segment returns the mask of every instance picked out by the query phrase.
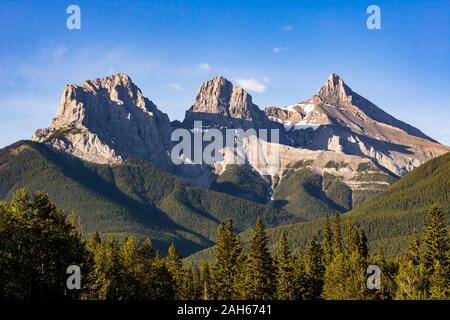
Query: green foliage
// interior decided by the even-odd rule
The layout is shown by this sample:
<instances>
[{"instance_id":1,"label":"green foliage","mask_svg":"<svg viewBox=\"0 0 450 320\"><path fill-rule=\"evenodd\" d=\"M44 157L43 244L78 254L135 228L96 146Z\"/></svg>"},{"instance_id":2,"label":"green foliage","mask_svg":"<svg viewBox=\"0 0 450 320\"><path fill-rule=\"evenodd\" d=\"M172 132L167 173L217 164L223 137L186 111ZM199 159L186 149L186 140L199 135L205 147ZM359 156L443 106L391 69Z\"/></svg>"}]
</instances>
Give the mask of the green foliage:
<instances>
[{"instance_id":1,"label":"green foliage","mask_svg":"<svg viewBox=\"0 0 450 320\"><path fill-rule=\"evenodd\" d=\"M66 269L71 265L78 265L84 273L88 271L86 264L88 260L87 252L78 232L66 219L62 211L58 210L44 193L36 193L31 201L28 191L21 189L15 193L10 203L0 201L0 298L21 300L38 299L60 299L77 297L78 292L68 291L66 285L67 274Z\"/></svg>"},{"instance_id":2,"label":"green foliage","mask_svg":"<svg viewBox=\"0 0 450 320\"><path fill-rule=\"evenodd\" d=\"M276 278L277 282L276 287L277 288L276 295L277 299L282 300L292 300L295 298L294 275L293 261L289 249L286 237L283 231L278 242L278 247L276 259L276 265L277 273Z\"/></svg>"},{"instance_id":3,"label":"green foliage","mask_svg":"<svg viewBox=\"0 0 450 320\"><path fill-rule=\"evenodd\" d=\"M103 235L111 235L120 240L132 234L140 241L146 238L151 238L156 249L166 251L172 241L176 244L179 251L184 256L212 245L215 240L215 232L219 223L230 218L234 220L236 229L242 231L253 226L257 217L261 217L268 226L272 226L301 220L291 214L250 201L187 184L143 160L129 159L122 164L112 166L92 164L57 152L44 144L23 141L0 150L0 199L10 199L17 189L25 187L32 192L45 191L58 207L67 212L73 209L77 214L78 222L83 235L88 236L98 231Z\"/></svg>"},{"instance_id":4,"label":"green foliage","mask_svg":"<svg viewBox=\"0 0 450 320\"><path fill-rule=\"evenodd\" d=\"M362 172L376 169L372 163L370 162L362 162L358 164L357 170L358 172Z\"/></svg>"},{"instance_id":5,"label":"green foliage","mask_svg":"<svg viewBox=\"0 0 450 320\"><path fill-rule=\"evenodd\" d=\"M237 238L233 231L233 223L231 219L225 224L219 224L218 233L213 268L212 270L213 274L214 291L217 299L221 299L230 300L234 295L234 291L238 268L238 259L241 253L242 249L239 238Z\"/></svg>"},{"instance_id":6,"label":"green foliage","mask_svg":"<svg viewBox=\"0 0 450 320\"><path fill-rule=\"evenodd\" d=\"M241 165L228 165L225 170L214 182L210 187L214 190L261 203L267 203L268 191L262 178L254 172L249 167Z\"/></svg>"},{"instance_id":7,"label":"green foliage","mask_svg":"<svg viewBox=\"0 0 450 320\"><path fill-rule=\"evenodd\" d=\"M331 261L333 257L333 252L332 233L331 226L329 216L327 215L322 229L323 231L322 241L323 263L324 265L328 265Z\"/></svg>"},{"instance_id":8,"label":"green foliage","mask_svg":"<svg viewBox=\"0 0 450 320\"><path fill-rule=\"evenodd\" d=\"M305 250L304 261L304 269L306 278L307 288L305 288L303 298L306 299L319 299L322 292L322 288L324 284L324 275L325 269L323 263L323 252L320 244L315 234L307 245Z\"/></svg>"},{"instance_id":9,"label":"green foliage","mask_svg":"<svg viewBox=\"0 0 450 320\"><path fill-rule=\"evenodd\" d=\"M325 168L335 168L333 169L338 170L342 168L348 167L348 163L346 163L343 161L338 162L331 160L326 163Z\"/></svg>"},{"instance_id":10,"label":"green foliage","mask_svg":"<svg viewBox=\"0 0 450 320\"><path fill-rule=\"evenodd\" d=\"M416 265L411 261L406 260L400 264L399 272L396 279L397 281L397 290L396 299L401 300L423 300L428 298L428 291L429 285L426 268L423 263Z\"/></svg>"},{"instance_id":11,"label":"green foliage","mask_svg":"<svg viewBox=\"0 0 450 320\"><path fill-rule=\"evenodd\" d=\"M311 219L319 217L335 211L338 207L327 195L323 190L322 185L322 176L306 168L295 171L290 171L282 178L274 192L273 197L273 203L274 207L282 209L306 219ZM289 198L289 201L284 200Z\"/></svg>"},{"instance_id":12,"label":"green foliage","mask_svg":"<svg viewBox=\"0 0 450 320\"><path fill-rule=\"evenodd\" d=\"M309 239L305 249L293 257L289 249L287 236L282 232L279 237L275 259L270 255L268 238L263 222L258 219L247 250L243 248L240 237L234 233L232 220L219 225L213 265L204 262L200 267L183 262L174 244L170 245L167 256L163 258L159 250L155 252L149 239L139 241L131 235L119 241L110 235L103 240L97 232L85 242L81 241L76 227L78 219L74 213L70 215L70 224L62 213L53 205L45 194L37 193L31 202L27 190L19 190L10 202L0 202L0 265L3 271L0 277L0 298L19 299L58 299L69 298L123 300L174 299L191 300L216 299L449 299L449 273L445 266L450 250L447 245L448 235L443 231L443 215L439 208L431 207L426 218L426 226L421 237L413 231L407 252L402 259L387 259L381 248L375 256L368 254L365 232L347 220L343 228L340 214L336 214L332 227L328 218L323 224L322 241L314 233ZM82 270L82 290L73 292L66 289L66 265L79 264ZM381 271L381 289L370 292L366 287L366 271L369 263L377 265Z\"/></svg>"},{"instance_id":13,"label":"green foliage","mask_svg":"<svg viewBox=\"0 0 450 320\"><path fill-rule=\"evenodd\" d=\"M175 293L175 297L178 299L182 299L183 297L182 287L184 274L183 273L183 265L180 257L177 252L175 244L172 243L169 248L167 257L166 262L167 268L173 280L173 284Z\"/></svg>"},{"instance_id":14,"label":"green foliage","mask_svg":"<svg viewBox=\"0 0 450 320\"><path fill-rule=\"evenodd\" d=\"M448 271L446 272L445 268L442 267L440 261L436 260L433 266L433 272L430 278L430 299L437 300L444 300L450 298L450 292Z\"/></svg>"},{"instance_id":15,"label":"green foliage","mask_svg":"<svg viewBox=\"0 0 450 320\"><path fill-rule=\"evenodd\" d=\"M448 298L450 276L448 266L448 261L450 252L449 239L445 223L445 219L441 210L436 206L431 206L427 215L421 241L415 230L412 234L407 252L402 262L396 279L397 287L396 299L443 299Z\"/></svg>"},{"instance_id":16,"label":"green foliage","mask_svg":"<svg viewBox=\"0 0 450 320\"><path fill-rule=\"evenodd\" d=\"M430 272L434 272L434 265L438 262L440 267L447 272L450 265L450 259L449 255L450 245L450 239L449 237L445 218L443 213L436 205L430 208L424 230L423 241L425 246L424 259L425 264L430 270Z\"/></svg>"},{"instance_id":17,"label":"green foliage","mask_svg":"<svg viewBox=\"0 0 450 320\"><path fill-rule=\"evenodd\" d=\"M267 247L267 238L264 225L260 219L257 219L256 225L254 233L249 245L248 259L246 265L246 271L247 275L245 287L245 296L248 298L258 300L265 300L272 299L274 295L275 283L274 281L273 262Z\"/></svg>"},{"instance_id":18,"label":"green foliage","mask_svg":"<svg viewBox=\"0 0 450 320\"><path fill-rule=\"evenodd\" d=\"M379 171L377 172L366 172L360 173L353 178L354 181L373 181L386 182L390 184L396 181L397 179L395 176L384 173L384 172Z\"/></svg>"},{"instance_id":19,"label":"green foliage","mask_svg":"<svg viewBox=\"0 0 450 320\"><path fill-rule=\"evenodd\" d=\"M352 203L352 196L353 192L351 188L341 181L342 179L331 174L325 173L323 179L323 187L325 191L326 196L334 203L336 208L338 208L343 211L351 210L353 204Z\"/></svg>"},{"instance_id":20,"label":"green foliage","mask_svg":"<svg viewBox=\"0 0 450 320\"><path fill-rule=\"evenodd\" d=\"M347 214L352 217L352 220L364 229L372 248L379 245L384 246L388 255L398 255L405 252L409 235L416 229L421 229L424 225L424 217L428 209L433 205L438 205L443 212L450 212L450 153L430 160L400 179L378 195L364 203ZM448 215L445 219L445 225L449 225Z\"/></svg>"}]
</instances>

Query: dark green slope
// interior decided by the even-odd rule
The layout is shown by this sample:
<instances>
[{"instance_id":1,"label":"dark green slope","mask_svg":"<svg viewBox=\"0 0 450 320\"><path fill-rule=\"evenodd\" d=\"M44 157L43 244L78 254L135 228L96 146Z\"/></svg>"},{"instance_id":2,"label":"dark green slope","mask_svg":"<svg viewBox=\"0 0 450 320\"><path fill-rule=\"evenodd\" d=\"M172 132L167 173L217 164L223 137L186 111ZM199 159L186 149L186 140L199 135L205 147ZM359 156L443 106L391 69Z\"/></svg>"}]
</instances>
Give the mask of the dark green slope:
<instances>
[{"instance_id":1,"label":"dark green slope","mask_svg":"<svg viewBox=\"0 0 450 320\"><path fill-rule=\"evenodd\" d=\"M377 183L381 181L391 183L393 183L397 178L382 171L375 167L362 168L358 167L358 174L354 178L368 187L365 188L353 190L344 182L342 178L333 174L326 172L320 174L310 167L310 160L302 160L286 169L276 187L272 197L272 205L276 208L283 209L293 214L298 215L307 220L312 220L336 212L345 212L361 204L362 201L372 197L385 189L385 185ZM334 167L337 171L342 167L348 166L345 162L337 163L333 161L328 161L326 168ZM367 173L368 169L373 173Z\"/></svg>"},{"instance_id":2,"label":"dark green slope","mask_svg":"<svg viewBox=\"0 0 450 320\"><path fill-rule=\"evenodd\" d=\"M445 212L450 226L450 152L427 162L400 179L378 195L366 201L356 209L343 214L344 219L348 219L364 229L369 241L369 246L372 251L383 246L386 253L391 256L403 253L407 245L410 236L414 229L420 231L423 227L424 218L428 209L431 205L436 204ZM285 230L290 246L295 250L302 249L313 234L320 232L324 219L317 219L312 221L301 222L267 229L271 247L274 251L281 230ZM187 258L192 261L198 261L212 256L212 249L206 249ZM251 234L249 229L242 234L243 241L248 242Z\"/></svg>"},{"instance_id":3,"label":"dark green slope","mask_svg":"<svg viewBox=\"0 0 450 320\"><path fill-rule=\"evenodd\" d=\"M413 229L422 230L426 212L431 205L436 204L445 212L450 223L450 153L446 154L428 161L405 176L377 196L368 200L357 208L346 214L363 226L366 232L374 244L381 245L394 253L404 251L407 241Z\"/></svg>"},{"instance_id":4,"label":"dark green slope","mask_svg":"<svg viewBox=\"0 0 450 320\"><path fill-rule=\"evenodd\" d=\"M264 181L263 178L256 173L252 171L250 167L243 165L228 165L223 173L217 177L215 181L211 184L211 189L260 203L267 203L269 196L269 191L267 186L267 181Z\"/></svg>"},{"instance_id":5,"label":"dark green slope","mask_svg":"<svg viewBox=\"0 0 450 320\"><path fill-rule=\"evenodd\" d=\"M357 169L360 173L355 177L371 187L353 191L348 185L344 183L342 178L326 172L321 175L311 168L311 160L301 160L289 167L282 173L282 178L277 181L272 181L267 177L262 177L247 166L239 165L231 165L211 184L211 189L260 203L266 204L278 209L282 209L303 219L310 220L338 211L345 212L359 205L363 200L371 197L385 189L384 185L376 184L379 181L393 182L397 179L382 172L368 174L366 170L374 171L375 167ZM335 163L331 160L329 164L335 166L345 166L345 163ZM274 192L270 195L270 188L272 184L276 185Z\"/></svg>"},{"instance_id":6,"label":"dark green slope","mask_svg":"<svg viewBox=\"0 0 450 320\"><path fill-rule=\"evenodd\" d=\"M257 217L262 217L266 223L272 226L297 221L299 219L283 211L273 209L256 203L213 191L202 189L185 183L142 160L131 159L121 165L111 166L91 164L55 151L43 144L23 141L0 150L0 199L9 199L18 188L27 187L31 192L42 191L47 193L57 206L67 211L74 209L79 217L84 234L88 234L98 230L103 233L112 234L121 237L132 233L140 238L150 237L157 248L165 250L170 242L175 242L181 253L185 255L210 246L215 238L216 229L219 222L231 218L236 222L236 227L240 230L244 230L253 225Z\"/></svg>"},{"instance_id":7,"label":"dark green slope","mask_svg":"<svg viewBox=\"0 0 450 320\"><path fill-rule=\"evenodd\" d=\"M285 175L275 190L273 197L273 206L309 219L313 219L335 211L344 211L343 207L339 205L331 199L324 190L324 180L322 176L306 168L304 168ZM345 192L348 191L351 203L351 189L341 182L340 188Z\"/></svg>"}]
</instances>

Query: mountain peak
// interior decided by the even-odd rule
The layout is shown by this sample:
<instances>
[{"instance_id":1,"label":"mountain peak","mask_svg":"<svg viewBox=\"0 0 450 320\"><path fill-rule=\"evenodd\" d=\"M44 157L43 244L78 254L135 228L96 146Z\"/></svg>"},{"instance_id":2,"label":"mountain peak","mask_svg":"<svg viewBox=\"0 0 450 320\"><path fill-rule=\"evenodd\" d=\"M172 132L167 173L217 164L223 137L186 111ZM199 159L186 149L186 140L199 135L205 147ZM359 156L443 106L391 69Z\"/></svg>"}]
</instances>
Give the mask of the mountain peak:
<instances>
[{"instance_id":1,"label":"mountain peak","mask_svg":"<svg viewBox=\"0 0 450 320\"><path fill-rule=\"evenodd\" d=\"M348 87L340 76L332 72L329 76L324 85L320 89L317 95L325 99L334 103L337 102L351 102L351 95L352 91L350 87Z\"/></svg>"},{"instance_id":2,"label":"mountain peak","mask_svg":"<svg viewBox=\"0 0 450 320\"><path fill-rule=\"evenodd\" d=\"M252 97L243 89L233 85L231 82L221 75L217 75L213 79L203 82L193 104L186 114L186 119L189 123L194 120L202 120L205 124L210 125L228 126L229 125L245 127L251 125L251 120L260 125L267 121L264 113L252 102Z\"/></svg>"},{"instance_id":3,"label":"mountain peak","mask_svg":"<svg viewBox=\"0 0 450 320\"><path fill-rule=\"evenodd\" d=\"M230 81L223 76L221 75L217 75L212 79L208 81L211 81L219 83L231 83ZM207 80L206 82L208 82Z\"/></svg>"},{"instance_id":4,"label":"mountain peak","mask_svg":"<svg viewBox=\"0 0 450 320\"><path fill-rule=\"evenodd\" d=\"M129 76L123 73L107 76L107 77L84 81L82 85L67 85L64 90L57 114L48 128L38 129L32 138L35 141L47 143L59 150L72 154L85 160L97 163L117 163L130 156L134 156L160 163L166 161L166 147L169 143L170 132L171 128L168 116L160 111L155 104L145 97L140 90L131 80Z\"/></svg>"},{"instance_id":5,"label":"mountain peak","mask_svg":"<svg viewBox=\"0 0 450 320\"><path fill-rule=\"evenodd\" d=\"M96 91L101 88L106 89L110 91L118 87L123 87L135 92L140 91L127 74L123 73L119 73L101 78L97 78L92 80L87 80L83 82L82 87L89 91Z\"/></svg>"}]
</instances>

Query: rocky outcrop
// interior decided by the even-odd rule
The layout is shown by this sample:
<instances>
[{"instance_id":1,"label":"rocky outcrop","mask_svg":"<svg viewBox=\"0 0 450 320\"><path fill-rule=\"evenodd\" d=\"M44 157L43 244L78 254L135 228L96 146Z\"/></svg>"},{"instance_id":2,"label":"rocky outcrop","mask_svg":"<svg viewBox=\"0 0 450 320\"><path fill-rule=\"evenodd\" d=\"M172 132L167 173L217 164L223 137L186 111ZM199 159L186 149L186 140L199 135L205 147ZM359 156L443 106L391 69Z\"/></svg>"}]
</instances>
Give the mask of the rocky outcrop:
<instances>
[{"instance_id":1,"label":"rocky outcrop","mask_svg":"<svg viewBox=\"0 0 450 320\"><path fill-rule=\"evenodd\" d=\"M267 127L271 125L263 111L256 105L252 101L252 97L243 89L235 86L229 81L221 76L217 76L211 80L204 82L200 88L193 105L186 113L185 122L189 124L196 120L201 120L204 125L218 127L223 126L245 128L260 128Z\"/></svg>"},{"instance_id":2,"label":"rocky outcrop","mask_svg":"<svg viewBox=\"0 0 450 320\"><path fill-rule=\"evenodd\" d=\"M265 110L270 120L283 124L288 138L297 147L312 150L325 150L367 158L388 170L398 175L403 175L424 162L449 151L449 148L436 142L416 128L395 118L355 92L336 74L331 74L318 92L311 98L304 102L282 108L270 107Z\"/></svg>"},{"instance_id":3,"label":"rocky outcrop","mask_svg":"<svg viewBox=\"0 0 450 320\"><path fill-rule=\"evenodd\" d=\"M64 90L57 114L48 128L37 130L32 139L39 142L43 142L52 146L57 149L91 162L106 164L113 164L118 163L131 156L142 158L164 167L169 163L167 152L170 147L170 136L171 128L168 116L157 109L156 105L145 97L140 90L126 74L118 74L104 78L86 81L81 86L73 85L67 85Z\"/></svg>"},{"instance_id":4,"label":"rocky outcrop","mask_svg":"<svg viewBox=\"0 0 450 320\"><path fill-rule=\"evenodd\" d=\"M117 164L131 156L148 160L165 169L172 166L169 157L171 149L170 135L172 128L183 126L191 129L194 120L202 120L204 127L235 128L280 128L280 143L285 146L286 159L296 149L316 151L326 151L368 159L385 169L400 176L430 159L449 151L449 148L436 142L417 129L393 117L353 91L337 74L331 74L316 95L306 101L282 108L270 107L263 112L253 103L252 98L244 89L235 86L224 77L218 76L202 84L193 104L187 112L184 122L170 124L168 116L158 109L124 73L104 78L86 81L81 85L66 85L57 114L48 128L37 130L32 140L48 144L59 150L91 162L106 164ZM185 166L177 170L169 170L187 176L192 180L200 177L204 186L209 178L208 167L196 168ZM262 168L253 168L258 171Z\"/></svg>"}]
</instances>

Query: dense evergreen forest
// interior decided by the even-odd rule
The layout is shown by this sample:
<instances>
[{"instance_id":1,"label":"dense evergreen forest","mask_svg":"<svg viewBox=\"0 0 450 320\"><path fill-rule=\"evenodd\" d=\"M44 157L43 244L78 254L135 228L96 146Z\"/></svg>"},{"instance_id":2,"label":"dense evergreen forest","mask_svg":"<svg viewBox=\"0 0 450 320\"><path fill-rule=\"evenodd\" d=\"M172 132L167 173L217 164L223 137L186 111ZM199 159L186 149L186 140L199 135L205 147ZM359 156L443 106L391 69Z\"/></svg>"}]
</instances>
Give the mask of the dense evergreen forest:
<instances>
[{"instance_id":1,"label":"dense evergreen forest","mask_svg":"<svg viewBox=\"0 0 450 320\"><path fill-rule=\"evenodd\" d=\"M271 256L268 246L268 239L263 222L258 218L248 246L244 247L239 235L234 232L232 220L219 224L213 262L194 265L183 262L174 244L165 255L153 248L151 240L139 241L131 236L119 241L111 236L102 239L98 233L88 239L82 239L76 215L73 211L67 219L63 211L57 209L45 193L36 193L32 198L24 188L15 193L10 202L0 202L0 299L112 299L135 300L160 299L269 299L292 300L317 299L450 299L450 243L445 216L446 212L435 206L430 207L422 230L418 230L411 235L406 255L387 259L381 246L376 252L369 252L365 233L339 214L325 219L321 231L310 238L305 249L295 254L291 253L285 233L280 232L276 253ZM81 289L69 290L67 286L67 268L71 265L78 265L81 271ZM367 284L367 269L369 265L377 265L381 272L380 287L369 290Z\"/></svg>"}]
</instances>

